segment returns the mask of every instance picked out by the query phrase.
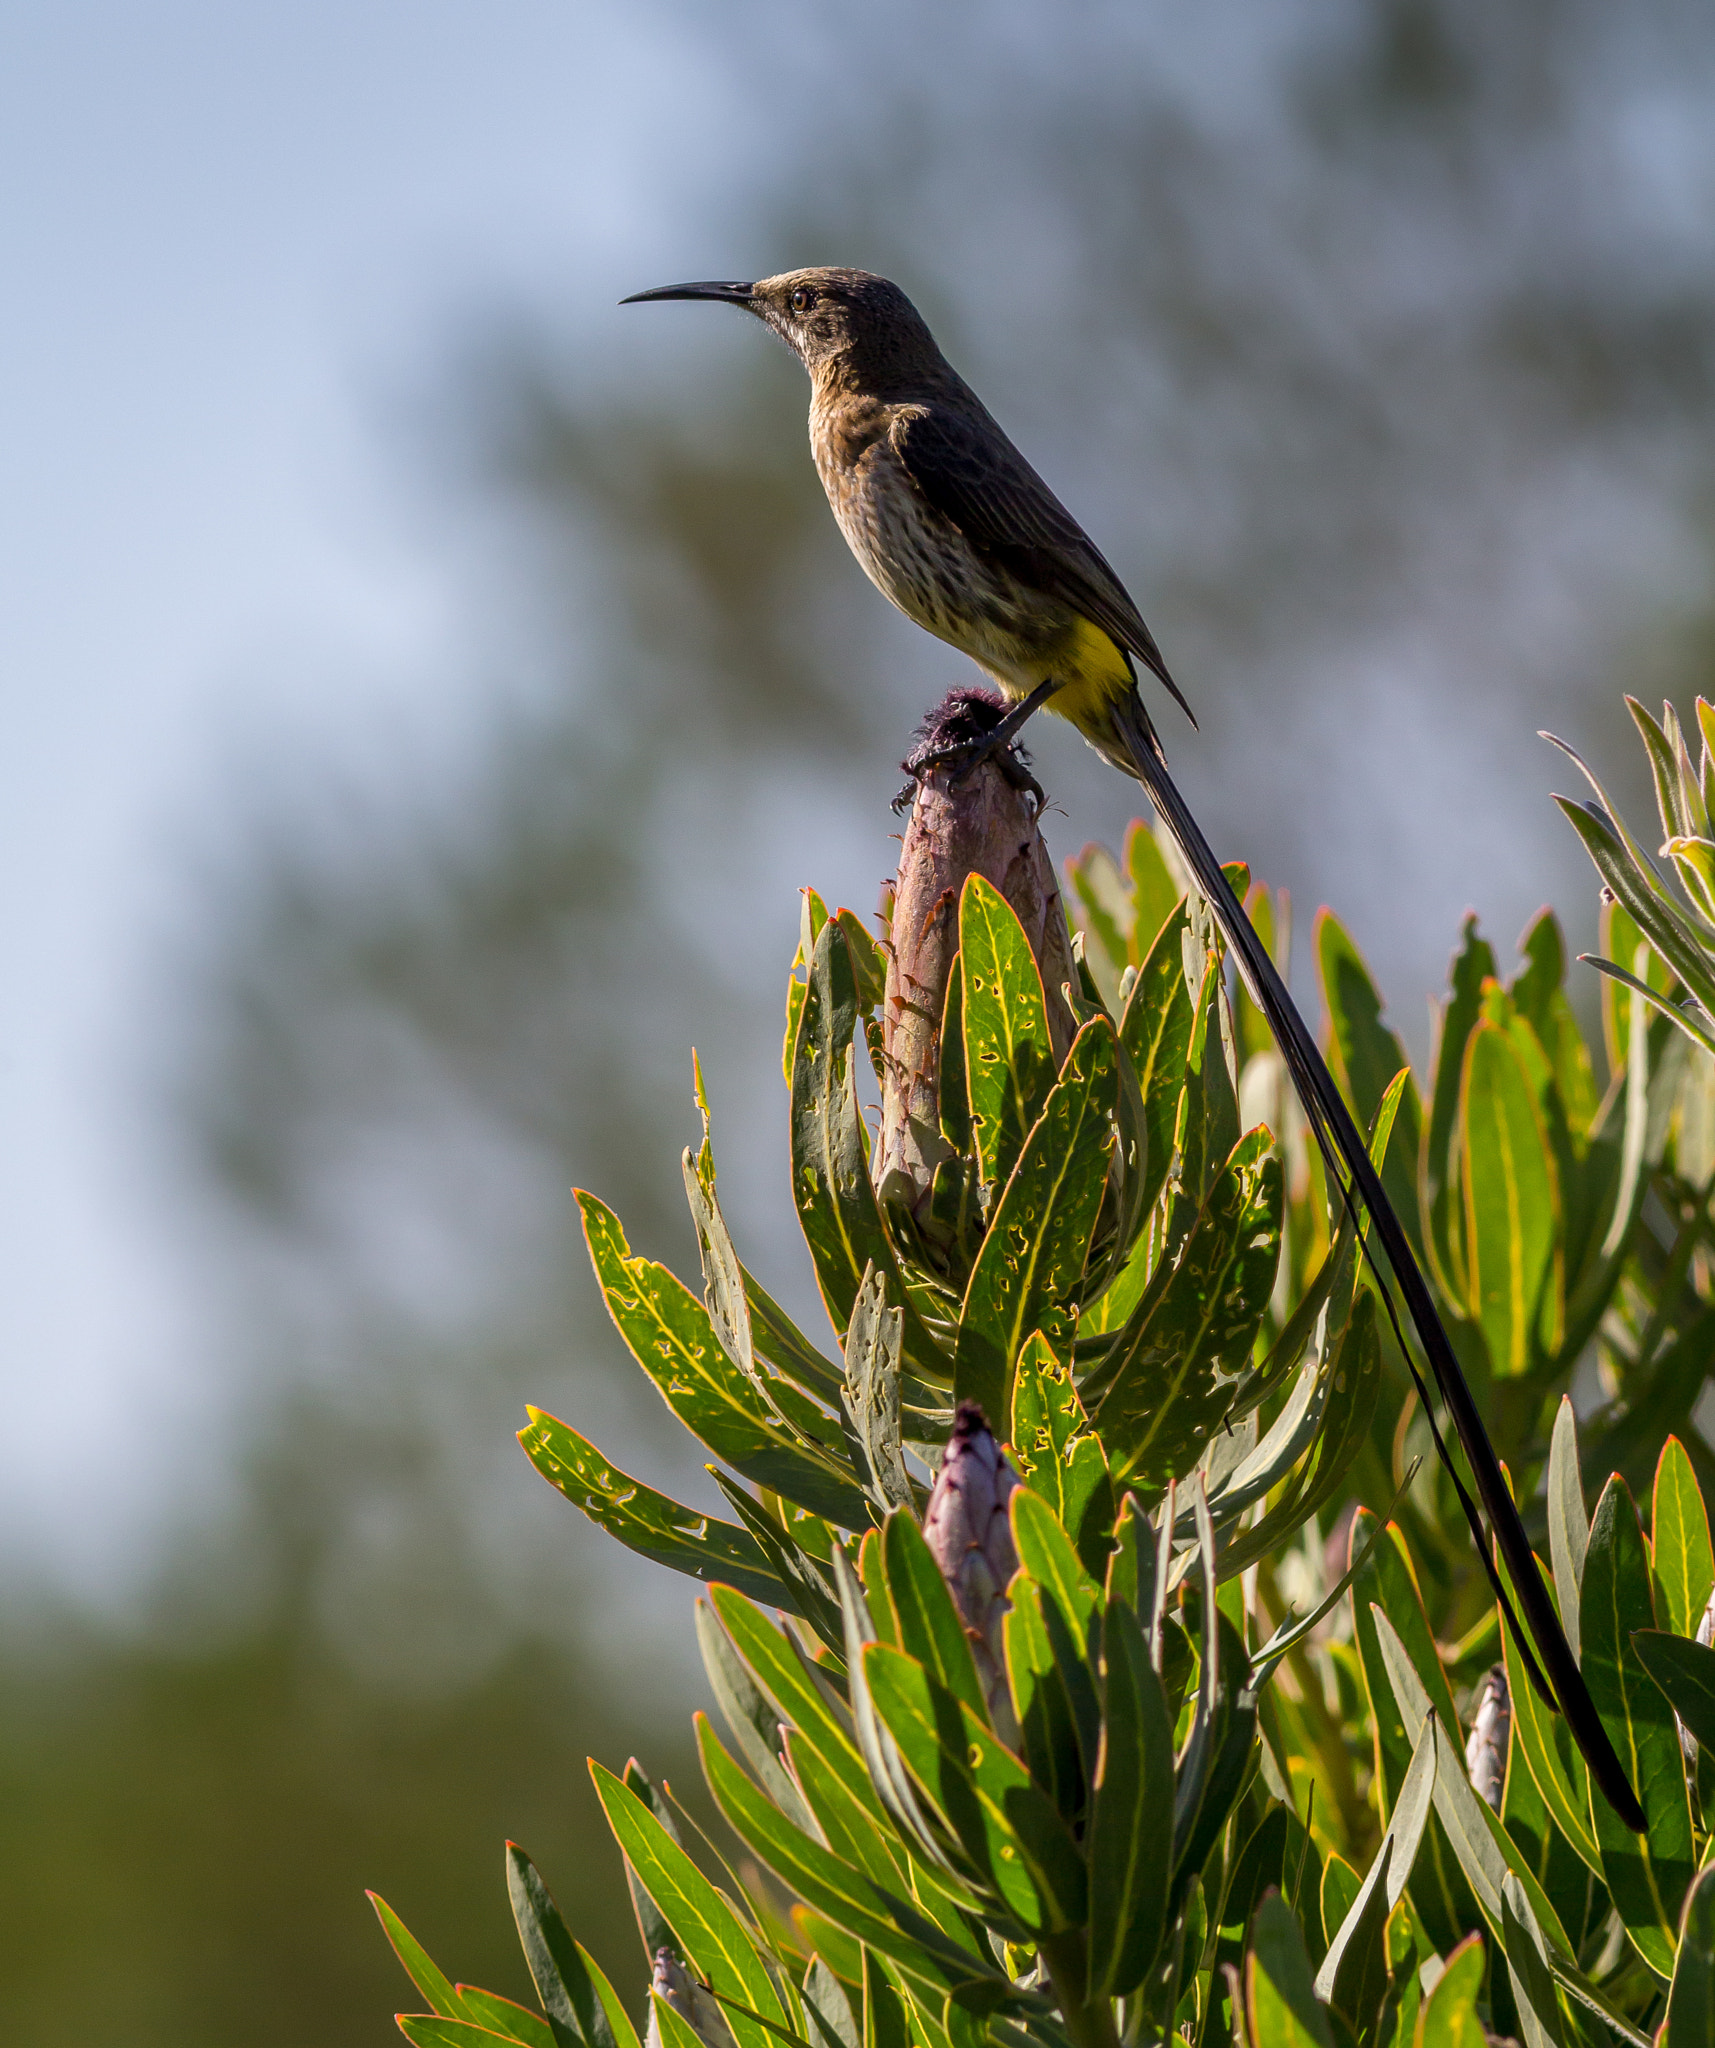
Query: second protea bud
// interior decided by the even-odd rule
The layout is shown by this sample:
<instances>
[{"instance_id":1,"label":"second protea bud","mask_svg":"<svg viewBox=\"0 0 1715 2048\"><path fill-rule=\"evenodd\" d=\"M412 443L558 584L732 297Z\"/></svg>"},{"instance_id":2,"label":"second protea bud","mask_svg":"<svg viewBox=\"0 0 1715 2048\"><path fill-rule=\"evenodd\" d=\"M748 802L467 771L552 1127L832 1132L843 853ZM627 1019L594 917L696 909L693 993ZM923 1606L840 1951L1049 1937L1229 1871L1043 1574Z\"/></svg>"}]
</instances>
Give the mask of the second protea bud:
<instances>
[{"instance_id":1,"label":"second protea bud","mask_svg":"<svg viewBox=\"0 0 1715 2048\"><path fill-rule=\"evenodd\" d=\"M689 2025L706 2048L736 2048L730 2026L713 1996L689 1974L672 1950L663 1946L655 1954L650 1988ZM661 2031L652 1999L644 2048L662 2048Z\"/></svg>"},{"instance_id":2,"label":"second protea bud","mask_svg":"<svg viewBox=\"0 0 1715 2048\"><path fill-rule=\"evenodd\" d=\"M1465 1753L1469 1779L1475 1791L1492 1810L1499 1812L1505 1780L1511 1720L1510 1692L1504 1667L1497 1664L1487 1674L1480 1690Z\"/></svg>"},{"instance_id":3,"label":"second protea bud","mask_svg":"<svg viewBox=\"0 0 1715 2048\"><path fill-rule=\"evenodd\" d=\"M1018 1738L1005 1672L1002 1625L1009 1603L1005 1589L1019 1566L1010 1523L1009 1500L1020 1483L976 1403L961 1403L924 1519L924 1535L962 1618L995 1729L1009 1744Z\"/></svg>"}]
</instances>

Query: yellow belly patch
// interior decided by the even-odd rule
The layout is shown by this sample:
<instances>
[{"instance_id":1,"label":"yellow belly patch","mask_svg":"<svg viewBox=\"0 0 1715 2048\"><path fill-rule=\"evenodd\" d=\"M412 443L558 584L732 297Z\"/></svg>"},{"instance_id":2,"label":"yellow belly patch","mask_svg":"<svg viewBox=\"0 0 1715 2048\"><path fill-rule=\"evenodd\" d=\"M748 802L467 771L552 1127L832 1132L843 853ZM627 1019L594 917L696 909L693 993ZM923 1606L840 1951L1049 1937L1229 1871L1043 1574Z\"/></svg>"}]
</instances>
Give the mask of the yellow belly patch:
<instances>
[{"instance_id":1,"label":"yellow belly patch","mask_svg":"<svg viewBox=\"0 0 1715 2048\"><path fill-rule=\"evenodd\" d=\"M1105 631L1088 621L1079 619L1052 661L1043 663L1042 680L1052 676L1061 686L1044 707L1081 729L1106 727L1108 707L1130 695L1135 687L1131 668L1124 654Z\"/></svg>"}]
</instances>

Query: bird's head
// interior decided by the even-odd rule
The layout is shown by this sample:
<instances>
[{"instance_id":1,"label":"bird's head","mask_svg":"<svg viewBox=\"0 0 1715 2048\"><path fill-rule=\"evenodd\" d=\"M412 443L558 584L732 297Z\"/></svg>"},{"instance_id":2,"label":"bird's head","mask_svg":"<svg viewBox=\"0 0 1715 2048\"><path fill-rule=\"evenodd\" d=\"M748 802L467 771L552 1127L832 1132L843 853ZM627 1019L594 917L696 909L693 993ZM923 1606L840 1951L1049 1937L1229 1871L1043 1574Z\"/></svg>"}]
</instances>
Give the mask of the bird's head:
<instances>
[{"instance_id":1,"label":"bird's head","mask_svg":"<svg viewBox=\"0 0 1715 2048\"><path fill-rule=\"evenodd\" d=\"M743 306L770 327L799 357L814 378L847 377L869 384L892 382L941 367L942 359L925 323L903 291L890 280L863 270L809 267L753 282L708 281L667 286L631 295L623 304L662 300L703 299Z\"/></svg>"}]
</instances>

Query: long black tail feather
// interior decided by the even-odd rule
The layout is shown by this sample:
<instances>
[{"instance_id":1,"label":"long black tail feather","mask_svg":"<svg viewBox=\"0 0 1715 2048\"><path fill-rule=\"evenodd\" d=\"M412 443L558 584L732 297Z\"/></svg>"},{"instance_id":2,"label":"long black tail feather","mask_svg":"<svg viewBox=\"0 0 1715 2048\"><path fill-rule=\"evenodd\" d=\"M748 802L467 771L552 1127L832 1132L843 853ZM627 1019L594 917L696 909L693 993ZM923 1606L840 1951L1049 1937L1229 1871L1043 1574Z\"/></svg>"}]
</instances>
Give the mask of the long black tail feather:
<instances>
[{"instance_id":1,"label":"long black tail feather","mask_svg":"<svg viewBox=\"0 0 1715 2048\"><path fill-rule=\"evenodd\" d=\"M1384 1283L1381 1290L1443 1459L1466 1511L1478 1550L1531 1677L1544 1697L1563 1712L1596 1784L1618 1816L1635 1832L1645 1831L1645 1815L1601 1720L1550 1600L1499 1462L1405 1229L1387 1197L1361 1134L1313 1037L1173 780L1141 700L1134 696L1113 713L1113 729L1127 758L1115 762L1141 781L1171 834L1224 934L1247 986L1273 1032L1334 1183L1366 1210L1465 1455L1492 1532L1493 1546L1435 1424L1433 1409ZM1496 1548L1505 1564L1528 1637L1494 1563ZM1535 1657L1548 1672L1546 1686Z\"/></svg>"}]
</instances>

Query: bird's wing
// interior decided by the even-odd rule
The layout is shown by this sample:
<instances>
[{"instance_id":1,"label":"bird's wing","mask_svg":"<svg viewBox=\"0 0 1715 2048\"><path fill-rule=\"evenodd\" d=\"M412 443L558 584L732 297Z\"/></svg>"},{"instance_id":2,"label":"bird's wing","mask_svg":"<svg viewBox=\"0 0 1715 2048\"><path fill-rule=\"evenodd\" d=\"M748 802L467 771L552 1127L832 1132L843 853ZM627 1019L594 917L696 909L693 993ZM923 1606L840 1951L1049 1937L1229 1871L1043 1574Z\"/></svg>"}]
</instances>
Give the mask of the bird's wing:
<instances>
[{"instance_id":1,"label":"bird's wing","mask_svg":"<svg viewBox=\"0 0 1715 2048\"><path fill-rule=\"evenodd\" d=\"M1114 571L1075 520L979 405L975 414L930 405L903 407L891 425L888 439L922 496L977 548L991 555L1022 581L1069 604L1158 675L1196 726L1190 707L1176 685L1143 618Z\"/></svg>"}]
</instances>

